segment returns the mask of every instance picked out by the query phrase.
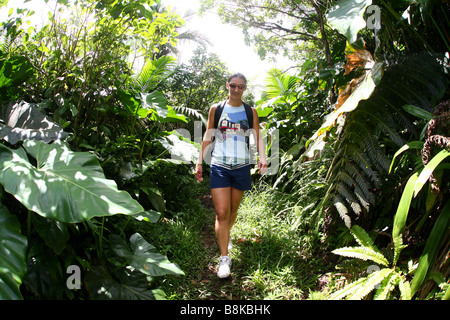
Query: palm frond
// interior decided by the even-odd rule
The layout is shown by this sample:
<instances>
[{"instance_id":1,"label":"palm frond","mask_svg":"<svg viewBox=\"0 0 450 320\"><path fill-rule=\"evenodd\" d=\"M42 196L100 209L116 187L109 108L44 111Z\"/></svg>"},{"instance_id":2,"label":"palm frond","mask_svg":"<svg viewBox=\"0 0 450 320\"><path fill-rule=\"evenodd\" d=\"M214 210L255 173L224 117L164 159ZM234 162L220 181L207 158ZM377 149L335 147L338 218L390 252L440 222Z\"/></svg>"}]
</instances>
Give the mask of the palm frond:
<instances>
[{"instance_id":1,"label":"palm frond","mask_svg":"<svg viewBox=\"0 0 450 320\"><path fill-rule=\"evenodd\" d=\"M189 117L194 117L202 120L203 124L206 125L207 121L207 117L198 110L182 105L183 106L173 106L172 108L176 111L188 116Z\"/></svg>"},{"instance_id":2,"label":"palm frond","mask_svg":"<svg viewBox=\"0 0 450 320\"><path fill-rule=\"evenodd\" d=\"M140 92L146 92L153 91L158 85L160 83L169 77L173 71L172 69L176 64L175 58L168 56L164 56L156 60L150 60L146 62L139 74L135 79L135 83L138 87Z\"/></svg>"},{"instance_id":3,"label":"palm frond","mask_svg":"<svg viewBox=\"0 0 450 320\"><path fill-rule=\"evenodd\" d=\"M296 86L299 81L299 78L282 72L276 69L272 69L268 74L268 76L266 79L266 84L265 86L268 99L275 98L281 96L288 91L292 89Z\"/></svg>"}]
</instances>

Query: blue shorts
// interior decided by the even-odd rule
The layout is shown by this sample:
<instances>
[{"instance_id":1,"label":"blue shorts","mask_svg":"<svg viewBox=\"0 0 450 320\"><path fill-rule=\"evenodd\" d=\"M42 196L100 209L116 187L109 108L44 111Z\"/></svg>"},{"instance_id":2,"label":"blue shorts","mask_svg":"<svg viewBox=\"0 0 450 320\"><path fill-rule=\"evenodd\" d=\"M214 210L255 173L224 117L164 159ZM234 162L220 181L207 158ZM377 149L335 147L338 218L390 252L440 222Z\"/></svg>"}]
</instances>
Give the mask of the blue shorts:
<instances>
[{"instance_id":1,"label":"blue shorts","mask_svg":"<svg viewBox=\"0 0 450 320\"><path fill-rule=\"evenodd\" d=\"M210 189L232 187L239 190L244 191L251 190L252 188L251 174L250 171L251 167L250 165L246 166L236 169L231 170L215 165L211 165L210 170Z\"/></svg>"}]
</instances>

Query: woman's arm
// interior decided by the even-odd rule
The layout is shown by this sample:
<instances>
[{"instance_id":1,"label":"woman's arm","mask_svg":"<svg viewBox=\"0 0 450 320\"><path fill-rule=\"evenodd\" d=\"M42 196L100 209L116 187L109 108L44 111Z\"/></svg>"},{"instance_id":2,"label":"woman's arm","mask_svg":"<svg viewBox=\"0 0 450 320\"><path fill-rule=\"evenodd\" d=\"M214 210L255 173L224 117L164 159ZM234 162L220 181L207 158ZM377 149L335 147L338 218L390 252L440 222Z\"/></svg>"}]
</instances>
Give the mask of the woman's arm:
<instances>
[{"instance_id":1,"label":"woman's arm","mask_svg":"<svg viewBox=\"0 0 450 320\"><path fill-rule=\"evenodd\" d=\"M259 117L255 108L252 108L253 116L253 129L255 130L256 136L256 141L257 149L259 156L258 167L260 174L264 174L267 170L268 164L267 162L266 151L265 145L260 133Z\"/></svg>"},{"instance_id":2,"label":"woman's arm","mask_svg":"<svg viewBox=\"0 0 450 320\"><path fill-rule=\"evenodd\" d=\"M208 147L211 143L214 129L214 116L216 108L216 104L210 108L208 118L206 131L203 138L200 152L199 157L197 161L195 171L195 175L198 181L203 181L202 170L202 166L204 155Z\"/></svg>"}]
</instances>

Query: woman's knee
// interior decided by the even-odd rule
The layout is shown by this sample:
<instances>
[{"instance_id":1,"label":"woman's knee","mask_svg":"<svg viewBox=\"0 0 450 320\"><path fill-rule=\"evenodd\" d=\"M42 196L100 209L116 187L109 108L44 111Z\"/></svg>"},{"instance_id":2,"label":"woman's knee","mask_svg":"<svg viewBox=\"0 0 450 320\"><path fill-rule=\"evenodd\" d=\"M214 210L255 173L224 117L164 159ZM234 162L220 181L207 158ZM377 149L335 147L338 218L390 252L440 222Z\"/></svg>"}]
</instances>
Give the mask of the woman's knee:
<instances>
[{"instance_id":1,"label":"woman's knee","mask_svg":"<svg viewBox=\"0 0 450 320\"><path fill-rule=\"evenodd\" d=\"M230 210L227 208L220 209L222 208L218 209L216 209L216 220L221 221L228 221L230 216Z\"/></svg>"}]
</instances>

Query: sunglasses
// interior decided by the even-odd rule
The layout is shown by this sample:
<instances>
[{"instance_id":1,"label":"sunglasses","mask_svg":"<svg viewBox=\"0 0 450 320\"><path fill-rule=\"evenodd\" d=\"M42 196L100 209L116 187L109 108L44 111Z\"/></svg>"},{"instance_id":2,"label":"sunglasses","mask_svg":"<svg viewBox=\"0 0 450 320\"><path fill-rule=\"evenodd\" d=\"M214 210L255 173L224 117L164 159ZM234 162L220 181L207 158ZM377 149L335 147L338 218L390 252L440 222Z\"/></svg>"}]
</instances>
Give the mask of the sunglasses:
<instances>
[{"instance_id":1,"label":"sunglasses","mask_svg":"<svg viewBox=\"0 0 450 320\"><path fill-rule=\"evenodd\" d=\"M246 89L246 85L242 84L241 85L233 84L229 84L229 87L233 89L240 88L238 89L242 90Z\"/></svg>"}]
</instances>

